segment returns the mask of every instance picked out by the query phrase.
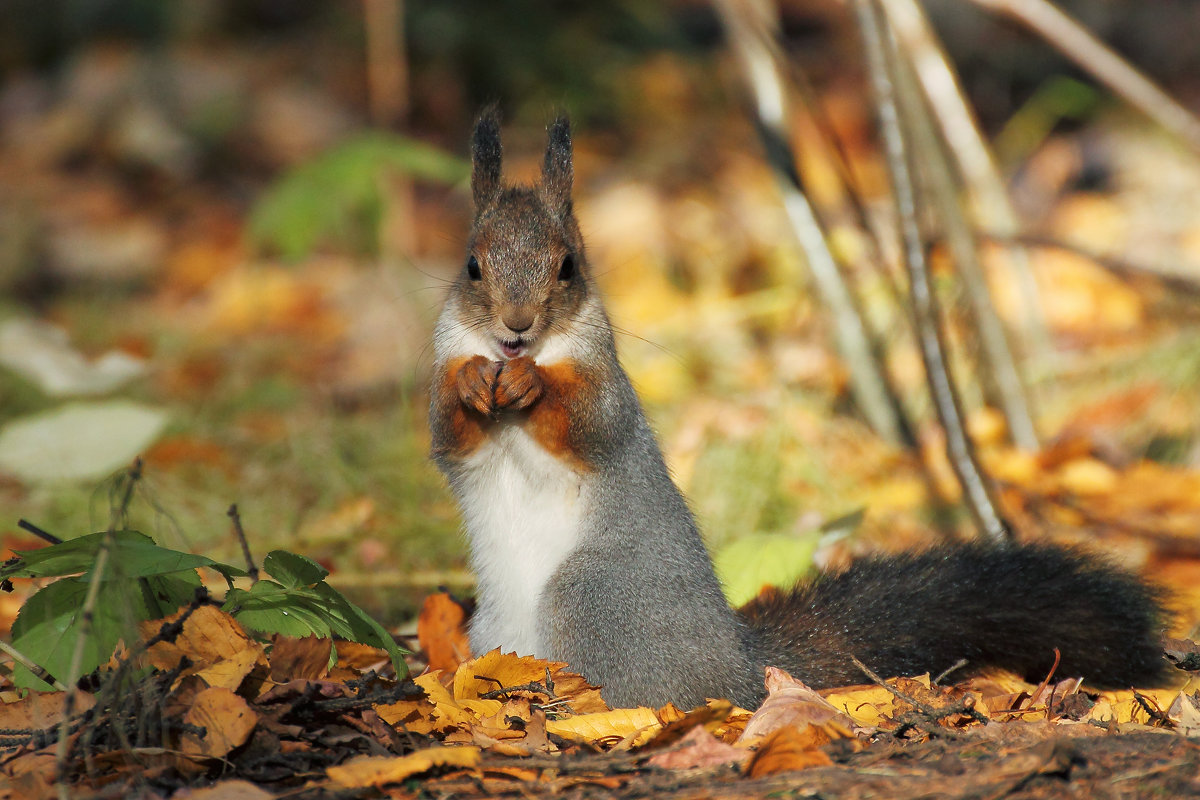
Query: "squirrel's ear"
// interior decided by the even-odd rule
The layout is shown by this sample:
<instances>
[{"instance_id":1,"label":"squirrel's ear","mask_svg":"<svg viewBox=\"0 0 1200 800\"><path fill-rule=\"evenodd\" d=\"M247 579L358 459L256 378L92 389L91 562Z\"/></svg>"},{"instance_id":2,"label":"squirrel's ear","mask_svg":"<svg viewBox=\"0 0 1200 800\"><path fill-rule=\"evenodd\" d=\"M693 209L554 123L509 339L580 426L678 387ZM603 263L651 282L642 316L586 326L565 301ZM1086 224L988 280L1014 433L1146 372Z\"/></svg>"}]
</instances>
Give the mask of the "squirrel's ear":
<instances>
[{"instance_id":1,"label":"squirrel's ear","mask_svg":"<svg viewBox=\"0 0 1200 800\"><path fill-rule=\"evenodd\" d=\"M570 124L568 118L564 116L559 118L550 126L548 134L548 143L543 167L542 184L545 196L555 211L561 214L569 213L571 205L571 196L573 177L572 154L572 144L570 134Z\"/></svg>"},{"instance_id":2,"label":"squirrel's ear","mask_svg":"<svg viewBox=\"0 0 1200 800\"><path fill-rule=\"evenodd\" d=\"M486 207L500 189L501 181L502 148L500 136L500 116L496 105L489 105L482 112L475 126L472 138L472 154L473 168L471 182L472 193L476 209L481 210Z\"/></svg>"}]
</instances>

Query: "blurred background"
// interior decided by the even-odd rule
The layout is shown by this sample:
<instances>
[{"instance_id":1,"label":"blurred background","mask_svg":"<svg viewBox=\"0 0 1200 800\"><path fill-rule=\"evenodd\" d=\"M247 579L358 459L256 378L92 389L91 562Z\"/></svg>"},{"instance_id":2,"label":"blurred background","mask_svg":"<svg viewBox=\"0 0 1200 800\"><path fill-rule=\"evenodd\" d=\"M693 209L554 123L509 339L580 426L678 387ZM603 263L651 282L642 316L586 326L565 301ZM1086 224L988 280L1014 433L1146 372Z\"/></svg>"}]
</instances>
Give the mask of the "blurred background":
<instances>
[{"instance_id":1,"label":"blurred background","mask_svg":"<svg viewBox=\"0 0 1200 800\"><path fill-rule=\"evenodd\" d=\"M747 109L751 105L712 5L698 0L290 2L286 0L3 0L0 11L0 531L12 549L35 543L15 523L24 517L65 539L105 527L109 515L106 476L141 454L147 464L132 522L162 543L238 563L225 509L236 502L255 553L282 546L332 567L331 582L394 622L437 585L470 591L455 509L427 456L425 415L430 329L449 277L459 270L470 211L465 147L476 110L496 99L505 113L506 176L534 179L549 119L569 111L576 133L576 204L625 362L725 574L752 576L732 592L751 595L762 582L754 559L832 565L866 549L908 547L970 530L926 403L919 356L898 332L887 364L921 421L912 449L879 439L859 416ZM1049 339L1042 351L1021 354L1043 446L1037 453L1010 446L1002 420L968 384L969 425L1021 535L1084 539L1194 595L1200 566L1200 158L1110 95L1040 39L967 3L930 0L925 6L981 122L1023 224ZM799 119L819 108L837 135L864 205L885 229L892 221L854 16L843 3L788 0L780 8L785 53L812 90L792 111ZM1190 108L1200 107L1200 6L1190 0L1064 2L1063 6ZM935 252L951 333L969 359L972 334L943 255ZM886 270L858 275L868 315L902 328L886 297ZM830 239L840 253L861 254L869 243L854 222L831 213ZM1023 315L1021 294L1000 269L992 278L996 310L1010 323ZM809 192L818 205L838 194L835 170L819 161L804 165Z\"/></svg>"}]
</instances>

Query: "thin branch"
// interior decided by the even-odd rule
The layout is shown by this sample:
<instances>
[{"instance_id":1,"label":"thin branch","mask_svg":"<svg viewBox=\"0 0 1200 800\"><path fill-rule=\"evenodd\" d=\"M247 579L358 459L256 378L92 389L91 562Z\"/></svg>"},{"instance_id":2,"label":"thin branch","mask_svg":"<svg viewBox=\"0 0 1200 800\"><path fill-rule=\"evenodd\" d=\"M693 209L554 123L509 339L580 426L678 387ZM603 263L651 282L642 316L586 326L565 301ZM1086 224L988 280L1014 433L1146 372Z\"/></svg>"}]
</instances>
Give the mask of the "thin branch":
<instances>
[{"instance_id":1,"label":"thin branch","mask_svg":"<svg viewBox=\"0 0 1200 800\"><path fill-rule=\"evenodd\" d=\"M976 225L985 224L1002 235L1017 238L1022 227L994 158L963 91L956 73L921 6L914 0L885 0L884 5L889 20L902 49L915 70L924 95L940 124L940 128L971 197ZM1006 255L1023 299L1020 330L1024 337L1027 354L1044 361L1051 348L1051 339L1044 318L1040 292L1034 277L1027 253L1018 244L1009 244Z\"/></svg>"},{"instance_id":2,"label":"thin branch","mask_svg":"<svg viewBox=\"0 0 1200 800\"><path fill-rule=\"evenodd\" d=\"M973 0L977 5L1013 18L1035 32L1083 70L1193 149L1200 152L1200 120L1077 21L1046 0Z\"/></svg>"},{"instance_id":3,"label":"thin branch","mask_svg":"<svg viewBox=\"0 0 1200 800\"><path fill-rule=\"evenodd\" d=\"M139 456L123 477L123 491L119 501L111 506L109 525L97 551L95 563L89 573L87 594L80 612L81 625L66 678L67 693L64 703L64 714L56 749L56 788L60 800L70 800L70 790L67 783L69 748L69 722L74 712L83 657L86 644L92 633L96 603L108 563L115 533L125 520L135 487L142 475L143 462Z\"/></svg>"},{"instance_id":4,"label":"thin branch","mask_svg":"<svg viewBox=\"0 0 1200 800\"><path fill-rule=\"evenodd\" d=\"M259 571L252 557L236 503L230 505L227 514L231 521L234 534L240 545L247 567L247 573L253 584L259 580Z\"/></svg>"},{"instance_id":5,"label":"thin branch","mask_svg":"<svg viewBox=\"0 0 1200 800\"><path fill-rule=\"evenodd\" d=\"M66 687L43 667L37 664L11 645L0 639L0 650L29 671L37 678L53 686L56 690L63 691Z\"/></svg>"},{"instance_id":6,"label":"thin branch","mask_svg":"<svg viewBox=\"0 0 1200 800\"><path fill-rule=\"evenodd\" d=\"M48 532L36 525L22 518L18 520L18 527L23 529L37 536L52 545L61 544L63 540L60 538Z\"/></svg>"},{"instance_id":7,"label":"thin branch","mask_svg":"<svg viewBox=\"0 0 1200 800\"><path fill-rule=\"evenodd\" d=\"M782 79L776 32L779 20L769 0L718 0L717 7L755 101L755 120L768 160L776 175L783 197L785 210L805 256L819 294L832 319L837 346L851 374L851 385L855 401L874 430L889 441L899 444L905 440L905 426L896 411L898 403L890 390L856 299L829 248L824 230L804 191L789 143L787 115L787 92Z\"/></svg>"},{"instance_id":8,"label":"thin branch","mask_svg":"<svg viewBox=\"0 0 1200 800\"><path fill-rule=\"evenodd\" d=\"M962 487L964 500L981 535L998 542L1010 542L1011 534L1001 519L991 488L983 474L966 431L960 403L949 372L939 319L938 308L917 216L917 197L909 160L910 154L902 124L892 75L896 74L897 57L882 24L880 11L874 0L856 0L855 5L878 111L880 125L902 237L905 261L909 276L910 301L916 318L917 333L931 396L946 436L948 457Z\"/></svg>"},{"instance_id":9,"label":"thin branch","mask_svg":"<svg viewBox=\"0 0 1200 800\"><path fill-rule=\"evenodd\" d=\"M905 112L905 121L911 125L913 162L922 164L928 177L930 192L944 230L953 260L967 295L981 346L981 356L1014 442L1020 448L1031 451L1038 449L1038 438L1026 394L1026 390L1003 326L995 310L991 293L978 256L977 242L959 204L958 194L949 160L919 93L909 63L898 58L894 75L897 98Z\"/></svg>"}]
</instances>

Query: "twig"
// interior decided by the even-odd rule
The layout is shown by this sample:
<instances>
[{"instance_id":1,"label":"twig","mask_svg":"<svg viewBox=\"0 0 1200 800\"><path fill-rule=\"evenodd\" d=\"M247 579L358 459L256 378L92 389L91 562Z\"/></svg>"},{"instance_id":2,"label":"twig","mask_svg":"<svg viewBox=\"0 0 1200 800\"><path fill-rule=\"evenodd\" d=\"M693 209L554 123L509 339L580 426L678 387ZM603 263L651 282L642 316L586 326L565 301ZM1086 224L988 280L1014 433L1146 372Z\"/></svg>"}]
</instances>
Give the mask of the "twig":
<instances>
[{"instance_id":1,"label":"twig","mask_svg":"<svg viewBox=\"0 0 1200 800\"><path fill-rule=\"evenodd\" d=\"M952 168L916 87L911 65L905 59L897 57L893 74L897 99L912 133L913 162L924 164L930 190L956 267L967 295L981 346L981 356L1014 442L1021 449L1032 451L1038 449L1038 439L1022 379L1003 326L996 312L971 228L961 209Z\"/></svg>"},{"instance_id":2,"label":"twig","mask_svg":"<svg viewBox=\"0 0 1200 800\"><path fill-rule=\"evenodd\" d=\"M973 0L977 5L1014 18L1035 32L1116 94L1194 149L1200 151L1200 120L1074 19L1046 0Z\"/></svg>"},{"instance_id":3,"label":"twig","mask_svg":"<svg viewBox=\"0 0 1200 800\"><path fill-rule=\"evenodd\" d=\"M1035 689L1030 698L1031 701L1039 695L1044 690L1048 687L1061 661L1061 654L1059 648L1054 648L1055 659L1048 673L1038 685ZM1049 718L1053 697L1053 692L1045 702L1047 710L1047 715Z\"/></svg>"},{"instance_id":4,"label":"twig","mask_svg":"<svg viewBox=\"0 0 1200 800\"><path fill-rule=\"evenodd\" d=\"M250 578L252 583L256 583L259 579L259 571L252 557L236 502L227 509L227 515L231 520L234 534L240 545L247 567L247 574Z\"/></svg>"},{"instance_id":5,"label":"twig","mask_svg":"<svg viewBox=\"0 0 1200 800\"><path fill-rule=\"evenodd\" d=\"M776 31L779 22L770 0L718 0L716 5L754 99L755 122L769 162L777 178L785 210L823 303L831 315L838 348L850 372L853 397L873 430L887 440L897 444L905 441L905 428L897 414L898 403L886 379L855 296L831 252L822 225L806 195L788 141L787 94L780 71Z\"/></svg>"},{"instance_id":6,"label":"twig","mask_svg":"<svg viewBox=\"0 0 1200 800\"><path fill-rule=\"evenodd\" d=\"M61 544L63 540L28 521L22 518L18 520L18 527L23 529L37 536L52 545Z\"/></svg>"},{"instance_id":7,"label":"twig","mask_svg":"<svg viewBox=\"0 0 1200 800\"><path fill-rule=\"evenodd\" d=\"M1135 689L1132 691L1134 699L1138 704L1149 716L1152 722L1162 727L1168 727L1173 728L1177 725L1166 713L1161 710L1153 699L1145 696Z\"/></svg>"},{"instance_id":8,"label":"twig","mask_svg":"<svg viewBox=\"0 0 1200 800\"><path fill-rule=\"evenodd\" d=\"M932 681L933 685L940 685L945 678L952 673L968 665L969 661L965 658L961 658L941 673Z\"/></svg>"},{"instance_id":9,"label":"twig","mask_svg":"<svg viewBox=\"0 0 1200 800\"><path fill-rule=\"evenodd\" d=\"M59 738L56 749L56 789L60 800L70 800L70 791L68 785L69 721L74 711L83 656L86 644L92 633L95 606L109 558L113 539L119 524L125 519L135 486L142 476L143 462L139 456L124 476L124 489L120 501L111 508L109 525L97 551L95 562L89 574L87 594L80 612L81 625L66 678L67 690Z\"/></svg>"},{"instance_id":10,"label":"twig","mask_svg":"<svg viewBox=\"0 0 1200 800\"><path fill-rule=\"evenodd\" d=\"M37 664L7 642L0 640L0 650L31 672L37 678L53 686L57 690L62 691L67 688L43 667Z\"/></svg>"},{"instance_id":11,"label":"twig","mask_svg":"<svg viewBox=\"0 0 1200 800\"><path fill-rule=\"evenodd\" d=\"M987 717L975 709L975 701L972 695L965 695L961 701L942 709L937 709L920 701L888 683L855 656L850 654L851 661L873 682L886 690L897 698L913 707L921 719L896 720L901 724L894 734L899 739L910 727L919 727L929 734L950 737L958 737L957 732L937 725L939 721L955 715L966 715L978 722L985 724L989 721ZM932 727L922 724L922 722L929 723Z\"/></svg>"},{"instance_id":12,"label":"twig","mask_svg":"<svg viewBox=\"0 0 1200 800\"><path fill-rule=\"evenodd\" d=\"M884 145L901 229L906 267L909 274L910 301L917 321L917 334L931 396L946 436L948 457L962 487L965 502L980 533L986 538L1002 543L1011 542L1011 533L1001 519L990 487L980 468L971 442L966 434L960 403L949 372L931 277L917 218L916 193L909 162L910 152L906 142L891 75L896 73L895 56L881 22L879 11L874 0L856 0L855 7L858 14L872 83L875 93Z\"/></svg>"},{"instance_id":13,"label":"twig","mask_svg":"<svg viewBox=\"0 0 1200 800\"><path fill-rule=\"evenodd\" d=\"M1005 182L975 118L955 71L939 42L927 15L915 0L885 0L884 6L893 30L916 73L924 95L940 124L940 130L969 191L977 224L986 224L1004 236L1015 238L1021 233L1021 223L1008 195ZM1021 328L1029 354L1044 361L1052 345L1043 315L1040 293L1026 252L1019 244L1011 243L1006 246L1008 259L1024 302Z\"/></svg>"}]
</instances>

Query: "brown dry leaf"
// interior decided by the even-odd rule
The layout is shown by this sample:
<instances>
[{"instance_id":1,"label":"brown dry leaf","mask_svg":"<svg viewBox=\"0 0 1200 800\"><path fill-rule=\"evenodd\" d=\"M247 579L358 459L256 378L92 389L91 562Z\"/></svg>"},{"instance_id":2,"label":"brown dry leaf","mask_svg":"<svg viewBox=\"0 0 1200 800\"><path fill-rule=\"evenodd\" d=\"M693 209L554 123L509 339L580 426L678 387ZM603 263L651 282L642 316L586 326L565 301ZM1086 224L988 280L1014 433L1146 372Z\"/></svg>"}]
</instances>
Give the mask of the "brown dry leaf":
<instances>
[{"instance_id":1,"label":"brown dry leaf","mask_svg":"<svg viewBox=\"0 0 1200 800\"><path fill-rule=\"evenodd\" d=\"M448 673L453 672L465 661L470 658L470 647L465 625L466 610L447 593L436 593L425 598L418 619L418 638L421 650L427 655L430 670L442 670Z\"/></svg>"},{"instance_id":2,"label":"brown dry leaf","mask_svg":"<svg viewBox=\"0 0 1200 800\"><path fill-rule=\"evenodd\" d=\"M353 759L341 765L327 768L327 776L338 785L349 788L381 787L388 784L402 781L410 776L422 773L438 766L473 767L479 762L480 748L472 746L439 747L418 751L402 757L386 757L366 756Z\"/></svg>"},{"instance_id":3,"label":"brown dry leaf","mask_svg":"<svg viewBox=\"0 0 1200 800\"><path fill-rule=\"evenodd\" d=\"M171 795L170 800L271 800L276 796L262 789L249 781L233 779L221 781L211 786L200 788L183 788Z\"/></svg>"},{"instance_id":4,"label":"brown dry leaf","mask_svg":"<svg viewBox=\"0 0 1200 800\"><path fill-rule=\"evenodd\" d=\"M830 723L847 731L847 735L858 727L852 718L848 716L804 683L793 678L785 671L772 667L766 667L766 682L768 697L747 723L737 745L747 747L757 744L770 734L784 727L803 727L810 724L820 726Z\"/></svg>"},{"instance_id":5,"label":"brown dry leaf","mask_svg":"<svg viewBox=\"0 0 1200 800\"><path fill-rule=\"evenodd\" d=\"M66 698L66 692L32 692L22 698L11 702L0 702L0 729L42 729L51 727L61 722ZM77 692L73 713L80 714L91 709L95 704L94 696L85 692Z\"/></svg>"},{"instance_id":6,"label":"brown dry leaf","mask_svg":"<svg viewBox=\"0 0 1200 800\"><path fill-rule=\"evenodd\" d=\"M19 755L0 766L0 774L4 778L0 782L0 792L8 788L0 797L13 797L22 800L49 800L58 796L55 790L56 760L53 748L44 749Z\"/></svg>"},{"instance_id":7,"label":"brown dry leaf","mask_svg":"<svg viewBox=\"0 0 1200 800\"><path fill-rule=\"evenodd\" d=\"M209 688L200 693L184 718L185 723L206 729L204 737L185 732L181 737L180 748L183 753L190 755L217 758L224 756L247 740L258 721L259 717L240 696L225 688Z\"/></svg>"},{"instance_id":8,"label":"brown dry leaf","mask_svg":"<svg viewBox=\"0 0 1200 800\"><path fill-rule=\"evenodd\" d=\"M1184 736L1193 737L1200 735L1200 692L1189 695L1180 692L1169 708L1167 713L1176 724L1179 732Z\"/></svg>"},{"instance_id":9,"label":"brown dry leaf","mask_svg":"<svg viewBox=\"0 0 1200 800\"><path fill-rule=\"evenodd\" d=\"M539 709L531 713L530 718L518 729L512 727L486 724L472 726L472 734L474 743L496 754L518 757L525 757L537 752L553 752L557 750L547 737L545 712Z\"/></svg>"},{"instance_id":10,"label":"brown dry leaf","mask_svg":"<svg viewBox=\"0 0 1200 800\"><path fill-rule=\"evenodd\" d=\"M198 608L185 620L181 633L171 642L159 642L149 650L150 662L159 669L169 670L177 667L181 657L185 656L199 667L203 668L225 659L231 658L248 648L261 653L261 646L250 637L234 618L214 607L205 605ZM142 622L142 634L147 637L157 634L163 621ZM177 619L177 614L167 620Z\"/></svg>"},{"instance_id":11,"label":"brown dry leaf","mask_svg":"<svg viewBox=\"0 0 1200 800\"><path fill-rule=\"evenodd\" d=\"M546 723L547 732L571 741L598 743L604 741L610 742L641 733L655 732L662 727L653 709L642 707L628 709L615 709L609 711L578 715L558 720L551 720Z\"/></svg>"},{"instance_id":12,"label":"brown dry leaf","mask_svg":"<svg viewBox=\"0 0 1200 800\"><path fill-rule=\"evenodd\" d=\"M278 682L284 682L295 679L317 680L325 676L328 672L333 643L331 637L320 638L313 634L303 638L288 637L277 635L272 638L272 647L269 659L271 679Z\"/></svg>"},{"instance_id":13,"label":"brown dry leaf","mask_svg":"<svg viewBox=\"0 0 1200 800\"><path fill-rule=\"evenodd\" d=\"M742 764L751 756L747 750L735 747L720 740L709 733L702 727L694 727L689 731L671 748L657 753L649 759L648 763L653 766L665 769L686 769L714 767L729 764Z\"/></svg>"},{"instance_id":14,"label":"brown dry leaf","mask_svg":"<svg viewBox=\"0 0 1200 800\"><path fill-rule=\"evenodd\" d=\"M361 672L389 663L389 657L384 650L370 645L342 640L338 640L334 642L337 654L337 667L343 667Z\"/></svg>"},{"instance_id":15,"label":"brown dry leaf","mask_svg":"<svg viewBox=\"0 0 1200 800\"><path fill-rule=\"evenodd\" d=\"M644 750L654 750L668 747L683 739L694 729L701 728L710 733L714 731L726 721L733 711L733 707L730 702L722 700L714 700L685 714L678 711L672 703L659 710L657 716L663 725L643 747Z\"/></svg>"},{"instance_id":16,"label":"brown dry leaf","mask_svg":"<svg viewBox=\"0 0 1200 800\"><path fill-rule=\"evenodd\" d=\"M824 729L816 725L809 724L802 727L788 726L777 729L764 741L747 765L746 773L751 779L786 771L794 771L819 766L828 766L833 763L829 756L817 748L833 740Z\"/></svg>"}]
</instances>

